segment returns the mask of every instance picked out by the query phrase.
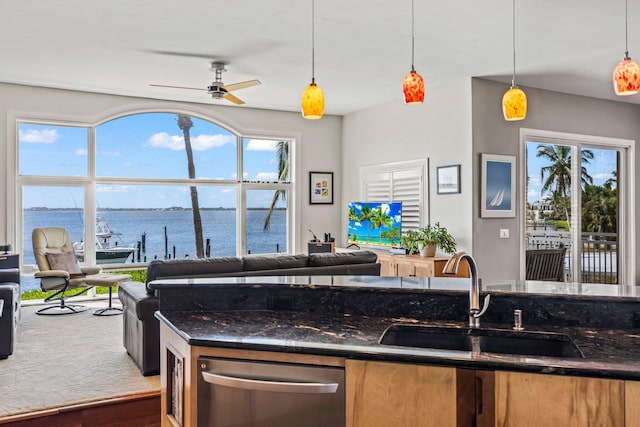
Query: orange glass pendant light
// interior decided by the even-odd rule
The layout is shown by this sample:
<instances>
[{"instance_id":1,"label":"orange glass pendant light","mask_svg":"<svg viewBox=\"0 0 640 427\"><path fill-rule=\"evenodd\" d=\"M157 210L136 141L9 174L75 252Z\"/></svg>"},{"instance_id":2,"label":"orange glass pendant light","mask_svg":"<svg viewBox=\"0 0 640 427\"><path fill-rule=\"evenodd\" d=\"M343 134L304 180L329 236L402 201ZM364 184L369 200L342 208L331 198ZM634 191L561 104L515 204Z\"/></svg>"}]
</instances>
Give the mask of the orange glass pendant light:
<instances>
[{"instance_id":1,"label":"orange glass pendant light","mask_svg":"<svg viewBox=\"0 0 640 427\"><path fill-rule=\"evenodd\" d=\"M406 75L403 82L403 91L405 104L410 105L423 103L425 94L425 85L423 77L418 73L414 69L412 65L412 69L409 74Z\"/></svg>"},{"instance_id":2,"label":"orange glass pendant light","mask_svg":"<svg viewBox=\"0 0 640 427\"><path fill-rule=\"evenodd\" d=\"M624 96L637 94L640 90L640 66L628 57L628 53L626 53L625 59L616 66L613 72L613 84L616 95Z\"/></svg>"},{"instance_id":3,"label":"orange glass pendant light","mask_svg":"<svg viewBox=\"0 0 640 427\"><path fill-rule=\"evenodd\" d=\"M423 103L425 94L425 85L423 77L415 71L414 64L414 1L412 0L411 4L412 8L412 60L411 71L406 76L403 81L403 91L405 104L410 105Z\"/></svg>"},{"instance_id":4,"label":"orange glass pendant light","mask_svg":"<svg viewBox=\"0 0 640 427\"><path fill-rule=\"evenodd\" d=\"M312 83L305 89L302 95L302 113L304 118L312 120L320 119L323 115L324 107L324 95L322 89L315 84L314 79L312 79Z\"/></svg>"},{"instance_id":5,"label":"orange glass pendant light","mask_svg":"<svg viewBox=\"0 0 640 427\"><path fill-rule=\"evenodd\" d=\"M516 56L515 51L515 0L513 0L513 70L511 86L509 90L507 90L503 96L502 103L504 119L507 121L514 121L526 119L527 107L527 98L525 93L515 84L515 60Z\"/></svg>"},{"instance_id":6,"label":"orange glass pendant light","mask_svg":"<svg viewBox=\"0 0 640 427\"><path fill-rule=\"evenodd\" d=\"M324 109L324 94L320 87L317 86L315 82L315 36L314 32L315 22L315 7L314 0L312 0L312 77L311 84L303 91L301 103L302 114L305 119L314 120L322 118Z\"/></svg>"},{"instance_id":7,"label":"orange glass pendant light","mask_svg":"<svg viewBox=\"0 0 640 427\"><path fill-rule=\"evenodd\" d=\"M626 0L625 1L625 57L615 68L613 72L613 85L616 95L625 96L637 94L640 90L640 66L628 56L628 37L627 33L628 21L628 5Z\"/></svg>"},{"instance_id":8,"label":"orange glass pendant light","mask_svg":"<svg viewBox=\"0 0 640 427\"><path fill-rule=\"evenodd\" d=\"M509 90L507 90L503 96L502 102L503 110L503 114L506 121L513 121L522 120L526 117L527 107L527 101L526 94L518 87L512 84Z\"/></svg>"}]
</instances>

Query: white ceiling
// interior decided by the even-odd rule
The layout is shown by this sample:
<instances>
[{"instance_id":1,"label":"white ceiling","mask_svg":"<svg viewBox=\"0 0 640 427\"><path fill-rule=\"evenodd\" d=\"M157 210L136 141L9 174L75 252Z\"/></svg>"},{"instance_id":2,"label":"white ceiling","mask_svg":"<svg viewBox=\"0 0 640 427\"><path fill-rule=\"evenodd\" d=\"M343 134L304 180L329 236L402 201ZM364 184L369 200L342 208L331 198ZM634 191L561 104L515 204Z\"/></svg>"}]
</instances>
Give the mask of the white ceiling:
<instances>
[{"instance_id":1,"label":"white ceiling","mask_svg":"<svg viewBox=\"0 0 640 427\"><path fill-rule=\"evenodd\" d=\"M263 84L235 92L249 107L294 111L299 111L300 95L311 79L311 0L47 0L3 0L0 18L0 82L183 101L230 105L226 100L212 100L205 91L149 87L149 83L205 87L214 79L209 64L215 60L229 63L222 79L227 84L258 78ZM315 80L325 93L325 113L341 115L401 99L401 81L411 66L411 0L316 0L315 10ZM625 0L516 0L516 82L521 85L640 104L640 95L622 98L613 95L611 72L625 54ZM425 77L428 103L429 90L474 76L505 82L505 91L512 79L512 0L473 0L439 1L415 0L415 69ZM640 0L629 0L629 56L640 61Z\"/></svg>"}]
</instances>

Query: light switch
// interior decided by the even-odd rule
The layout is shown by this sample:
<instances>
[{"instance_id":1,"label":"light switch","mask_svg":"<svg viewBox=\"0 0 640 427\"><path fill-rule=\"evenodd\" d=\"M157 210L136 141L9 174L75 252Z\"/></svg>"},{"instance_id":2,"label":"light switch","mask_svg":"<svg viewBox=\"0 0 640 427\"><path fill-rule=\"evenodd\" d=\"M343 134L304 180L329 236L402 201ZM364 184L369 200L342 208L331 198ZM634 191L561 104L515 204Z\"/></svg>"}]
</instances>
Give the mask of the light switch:
<instances>
[{"instance_id":1,"label":"light switch","mask_svg":"<svg viewBox=\"0 0 640 427\"><path fill-rule=\"evenodd\" d=\"M501 239L505 239L509 238L509 229L500 229L500 235L499 235Z\"/></svg>"}]
</instances>

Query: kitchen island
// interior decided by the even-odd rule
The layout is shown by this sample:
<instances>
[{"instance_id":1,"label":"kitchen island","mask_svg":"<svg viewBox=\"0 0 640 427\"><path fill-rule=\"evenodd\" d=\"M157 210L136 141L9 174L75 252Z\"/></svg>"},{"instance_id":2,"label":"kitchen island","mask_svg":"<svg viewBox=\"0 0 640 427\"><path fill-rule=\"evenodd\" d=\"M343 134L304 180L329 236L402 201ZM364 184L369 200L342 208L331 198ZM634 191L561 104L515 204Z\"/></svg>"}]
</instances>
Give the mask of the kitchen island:
<instances>
[{"instance_id":1,"label":"kitchen island","mask_svg":"<svg viewBox=\"0 0 640 427\"><path fill-rule=\"evenodd\" d=\"M396 388L436 394L426 410L436 425L497 425L523 417L551 413L539 411L546 405L564 399L577 410L565 412L562 405L556 406L559 418L546 418L566 422L565 415L578 422L597 413L598 425L631 425L631 416L636 404L625 404L637 391L640 374L640 329L638 324L639 300L633 295L637 289L585 288L570 293L571 284L552 284L562 293L533 294L521 290L534 287L534 283L510 283L488 284L483 289L492 293L492 302L482 321L482 328L512 329L514 309L522 309L525 330L565 334L573 339L586 358L565 358L381 345L378 340L388 326L396 323L465 328L468 279L327 277L251 278L169 280L152 283L160 295L161 344L165 347L162 364L163 412L168 418L185 425L196 425L198 384L197 359L202 356L342 367L346 373L346 425L384 425L385 403L375 390L381 383L387 385L387 404L400 405L409 416L416 416L414 401L403 392L401 402L389 401L389 393ZM483 396L483 410L478 413L477 401ZM185 405L175 414L175 400ZM535 395L539 405L533 403L527 393ZM443 419L433 418L435 413L442 413ZM405 379L400 387L394 379ZM177 380L175 365L182 376Z\"/></svg>"}]
</instances>

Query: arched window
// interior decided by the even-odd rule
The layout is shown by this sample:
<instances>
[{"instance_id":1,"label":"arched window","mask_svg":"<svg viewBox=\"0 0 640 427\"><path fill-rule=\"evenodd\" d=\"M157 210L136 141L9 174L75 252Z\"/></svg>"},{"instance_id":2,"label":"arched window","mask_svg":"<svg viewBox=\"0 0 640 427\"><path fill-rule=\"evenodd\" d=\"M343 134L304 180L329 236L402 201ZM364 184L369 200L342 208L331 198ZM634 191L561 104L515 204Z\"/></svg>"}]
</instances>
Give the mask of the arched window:
<instances>
[{"instance_id":1,"label":"arched window","mask_svg":"<svg viewBox=\"0 0 640 427\"><path fill-rule=\"evenodd\" d=\"M291 251L293 239L289 230L290 218L289 194L292 188L289 166L289 154L293 144L291 139L250 137L236 133L210 120L182 113L166 112L150 112L122 116L100 124L81 126L57 122L18 120L18 156L16 190L20 203L17 226L23 237L21 242L22 264L27 268L35 263L31 247L31 232L35 227L60 226L67 228L76 244L77 256L86 264L131 264L144 263L156 258L208 257Z\"/></svg>"}]
</instances>

